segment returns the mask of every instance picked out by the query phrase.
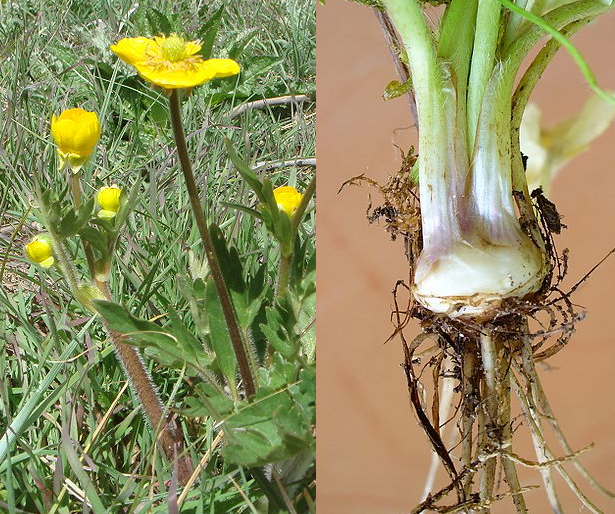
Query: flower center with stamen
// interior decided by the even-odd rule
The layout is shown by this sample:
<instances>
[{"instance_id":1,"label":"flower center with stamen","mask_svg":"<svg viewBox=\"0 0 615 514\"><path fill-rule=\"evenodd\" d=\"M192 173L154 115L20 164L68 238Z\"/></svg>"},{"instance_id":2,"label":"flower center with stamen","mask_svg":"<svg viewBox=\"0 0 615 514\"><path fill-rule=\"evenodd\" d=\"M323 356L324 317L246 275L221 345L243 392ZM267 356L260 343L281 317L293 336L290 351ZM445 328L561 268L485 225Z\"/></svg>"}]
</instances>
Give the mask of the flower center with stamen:
<instances>
[{"instance_id":1,"label":"flower center with stamen","mask_svg":"<svg viewBox=\"0 0 615 514\"><path fill-rule=\"evenodd\" d=\"M175 62L183 60L186 56L185 46L186 47L184 39L172 33L169 37L165 37L158 43L162 51L162 56L170 62Z\"/></svg>"}]
</instances>

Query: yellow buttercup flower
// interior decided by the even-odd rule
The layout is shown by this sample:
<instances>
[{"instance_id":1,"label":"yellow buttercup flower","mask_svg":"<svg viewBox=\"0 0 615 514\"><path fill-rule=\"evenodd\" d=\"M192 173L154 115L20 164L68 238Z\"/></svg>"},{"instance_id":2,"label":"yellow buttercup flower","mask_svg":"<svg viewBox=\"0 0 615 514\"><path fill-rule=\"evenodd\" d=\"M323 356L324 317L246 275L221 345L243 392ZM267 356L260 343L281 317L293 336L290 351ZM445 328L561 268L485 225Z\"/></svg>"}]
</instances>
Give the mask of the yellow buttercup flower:
<instances>
[{"instance_id":1,"label":"yellow buttercup flower","mask_svg":"<svg viewBox=\"0 0 615 514\"><path fill-rule=\"evenodd\" d=\"M98 217L104 219L111 219L116 216L120 208L120 203L121 189L116 185L111 185L113 186L102 187L97 194L97 202L101 209L98 213Z\"/></svg>"},{"instance_id":2,"label":"yellow buttercup flower","mask_svg":"<svg viewBox=\"0 0 615 514\"><path fill-rule=\"evenodd\" d=\"M290 216L295 212L302 198L302 194L297 191L294 187L288 186L282 186L273 190L274 197L279 209L285 212Z\"/></svg>"},{"instance_id":3,"label":"yellow buttercup flower","mask_svg":"<svg viewBox=\"0 0 615 514\"><path fill-rule=\"evenodd\" d=\"M53 249L49 238L43 235L39 235L25 246L25 252L27 256L32 262L41 266L44 268L49 268L54 264L55 260L53 256Z\"/></svg>"},{"instance_id":4,"label":"yellow buttercup flower","mask_svg":"<svg viewBox=\"0 0 615 514\"><path fill-rule=\"evenodd\" d=\"M89 160L100 137L100 124L96 113L79 108L74 108L63 111L58 118L54 113L51 122L51 133L56 145L62 168L67 162L75 173Z\"/></svg>"},{"instance_id":5,"label":"yellow buttercup flower","mask_svg":"<svg viewBox=\"0 0 615 514\"><path fill-rule=\"evenodd\" d=\"M199 41L186 41L181 37L174 33L168 36L162 36L151 38L141 37L121 39L117 44L110 46L111 50L126 63L135 67L141 77L155 85L162 87L168 90L195 87L216 78L226 77L238 74L240 70L238 63L231 59L203 59L198 53L202 46Z\"/></svg>"}]
</instances>

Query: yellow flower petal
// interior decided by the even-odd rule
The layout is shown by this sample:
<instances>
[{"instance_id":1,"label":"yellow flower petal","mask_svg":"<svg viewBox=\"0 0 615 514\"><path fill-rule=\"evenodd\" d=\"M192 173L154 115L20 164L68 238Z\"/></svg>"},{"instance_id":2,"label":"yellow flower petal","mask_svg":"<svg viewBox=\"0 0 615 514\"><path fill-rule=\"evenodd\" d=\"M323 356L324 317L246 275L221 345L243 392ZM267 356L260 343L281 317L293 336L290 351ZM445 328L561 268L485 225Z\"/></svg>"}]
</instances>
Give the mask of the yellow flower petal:
<instances>
[{"instance_id":1,"label":"yellow flower petal","mask_svg":"<svg viewBox=\"0 0 615 514\"><path fill-rule=\"evenodd\" d=\"M295 212L301 201L303 195L297 191L294 187L288 186L282 186L273 190L274 198L275 199L279 209L285 212L290 216Z\"/></svg>"},{"instance_id":2,"label":"yellow flower petal","mask_svg":"<svg viewBox=\"0 0 615 514\"><path fill-rule=\"evenodd\" d=\"M156 45L151 39L143 37L138 37L134 38L126 38L122 39L116 44L110 46L110 49L121 59L128 64L132 65L144 61L146 58L146 52L150 50Z\"/></svg>"},{"instance_id":3,"label":"yellow flower petal","mask_svg":"<svg viewBox=\"0 0 615 514\"><path fill-rule=\"evenodd\" d=\"M188 41L190 42L185 42L185 51L186 55L191 56L195 54L201 50L202 46L200 42L194 41L192 42Z\"/></svg>"},{"instance_id":4,"label":"yellow flower petal","mask_svg":"<svg viewBox=\"0 0 615 514\"><path fill-rule=\"evenodd\" d=\"M209 81L215 77L215 71L208 65L203 62L197 64L189 67L172 66L166 69L146 64L134 65L138 72L144 79L158 86L169 89L191 88Z\"/></svg>"},{"instance_id":5,"label":"yellow flower petal","mask_svg":"<svg viewBox=\"0 0 615 514\"><path fill-rule=\"evenodd\" d=\"M240 68L237 62L231 59L210 59L205 61L205 63L213 72L213 76L216 78L222 78L232 76L237 74L240 72Z\"/></svg>"}]
</instances>

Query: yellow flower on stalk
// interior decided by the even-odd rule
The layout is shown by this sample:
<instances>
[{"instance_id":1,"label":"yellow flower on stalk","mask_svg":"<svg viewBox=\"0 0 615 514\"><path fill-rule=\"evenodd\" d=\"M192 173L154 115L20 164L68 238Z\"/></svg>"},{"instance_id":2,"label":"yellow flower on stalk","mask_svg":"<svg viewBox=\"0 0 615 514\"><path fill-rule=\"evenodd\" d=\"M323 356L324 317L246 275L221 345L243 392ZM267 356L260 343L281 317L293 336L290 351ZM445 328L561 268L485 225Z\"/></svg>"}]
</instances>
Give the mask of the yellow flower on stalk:
<instances>
[{"instance_id":1,"label":"yellow flower on stalk","mask_svg":"<svg viewBox=\"0 0 615 514\"><path fill-rule=\"evenodd\" d=\"M104 219L111 219L116 216L120 208L120 204L121 188L114 184L110 186L102 187L97 194L97 202L101 209L98 213L98 217Z\"/></svg>"},{"instance_id":2,"label":"yellow flower on stalk","mask_svg":"<svg viewBox=\"0 0 615 514\"><path fill-rule=\"evenodd\" d=\"M134 66L141 77L150 82L167 90L194 87L216 78L226 77L238 74L240 70L238 63L231 59L203 59L198 53L203 45L198 41L188 41L174 33L168 36L162 36L151 38L141 37L121 39L117 44L110 46L111 50L121 59L128 64Z\"/></svg>"},{"instance_id":3,"label":"yellow flower on stalk","mask_svg":"<svg viewBox=\"0 0 615 514\"><path fill-rule=\"evenodd\" d=\"M290 216L295 212L302 199L302 194L297 191L294 187L288 186L282 186L273 190L274 198L275 199L279 209L285 212Z\"/></svg>"},{"instance_id":4,"label":"yellow flower on stalk","mask_svg":"<svg viewBox=\"0 0 615 514\"><path fill-rule=\"evenodd\" d=\"M53 254L53 250L50 239L44 235L38 235L25 246L25 252L28 258L34 263L39 265L44 268L49 268L54 264L55 260Z\"/></svg>"},{"instance_id":5,"label":"yellow flower on stalk","mask_svg":"<svg viewBox=\"0 0 615 514\"><path fill-rule=\"evenodd\" d=\"M89 160L100 137L100 125L97 114L80 108L71 108L63 111L58 118L54 113L51 120L51 134L57 146L57 151L63 168L67 162L75 173Z\"/></svg>"}]
</instances>

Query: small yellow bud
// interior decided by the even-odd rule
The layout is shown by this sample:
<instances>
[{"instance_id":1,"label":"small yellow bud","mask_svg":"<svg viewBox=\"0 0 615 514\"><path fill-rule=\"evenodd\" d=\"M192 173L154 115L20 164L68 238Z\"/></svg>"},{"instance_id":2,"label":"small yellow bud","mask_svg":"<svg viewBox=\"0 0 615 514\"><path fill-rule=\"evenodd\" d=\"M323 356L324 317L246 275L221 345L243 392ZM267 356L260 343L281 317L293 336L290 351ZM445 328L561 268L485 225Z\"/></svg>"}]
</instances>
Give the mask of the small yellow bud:
<instances>
[{"instance_id":1,"label":"small yellow bud","mask_svg":"<svg viewBox=\"0 0 615 514\"><path fill-rule=\"evenodd\" d=\"M100 137L100 124L96 113L79 108L74 108L63 111L58 118L54 113L51 122L51 134L57 146L57 150L62 168L68 163L75 174L89 160Z\"/></svg>"},{"instance_id":2,"label":"small yellow bud","mask_svg":"<svg viewBox=\"0 0 615 514\"><path fill-rule=\"evenodd\" d=\"M297 191L294 187L288 186L282 186L273 190L274 197L279 209L285 212L290 216L295 212L302 199L302 194Z\"/></svg>"},{"instance_id":3,"label":"small yellow bud","mask_svg":"<svg viewBox=\"0 0 615 514\"><path fill-rule=\"evenodd\" d=\"M53 256L53 249L49 238L44 235L39 235L25 246L25 252L28 258L34 263L39 265L44 268L49 268L54 264L55 260Z\"/></svg>"},{"instance_id":4,"label":"small yellow bud","mask_svg":"<svg viewBox=\"0 0 615 514\"><path fill-rule=\"evenodd\" d=\"M97 194L97 202L101 209L98 213L98 217L104 219L111 219L116 216L120 208L120 198L122 190L115 184L110 186L102 187Z\"/></svg>"}]
</instances>

